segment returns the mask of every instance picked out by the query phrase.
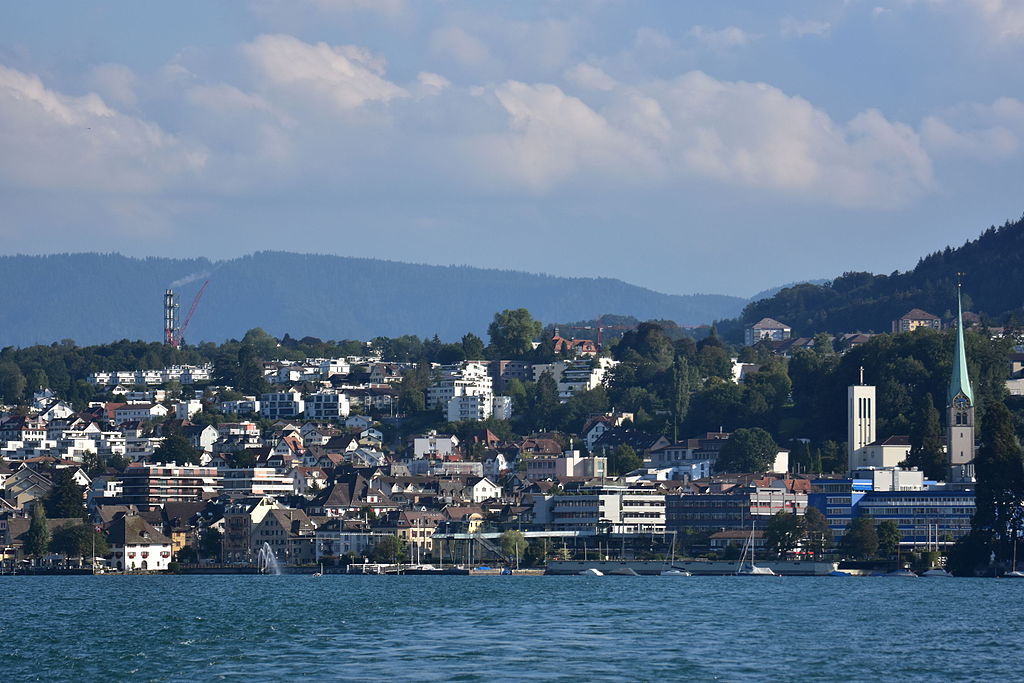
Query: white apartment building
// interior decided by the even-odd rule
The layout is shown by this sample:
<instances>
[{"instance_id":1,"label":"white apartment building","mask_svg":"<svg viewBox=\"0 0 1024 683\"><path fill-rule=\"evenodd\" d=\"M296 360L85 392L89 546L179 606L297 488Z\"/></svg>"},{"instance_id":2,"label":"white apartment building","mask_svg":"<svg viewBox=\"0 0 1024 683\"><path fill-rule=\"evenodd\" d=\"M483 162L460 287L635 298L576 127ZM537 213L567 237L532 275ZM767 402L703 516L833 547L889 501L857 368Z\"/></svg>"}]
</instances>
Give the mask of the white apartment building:
<instances>
[{"instance_id":1,"label":"white apartment building","mask_svg":"<svg viewBox=\"0 0 1024 683\"><path fill-rule=\"evenodd\" d=\"M346 418L350 413L350 403L346 394L335 391L325 390L308 396L305 401L305 414L307 418L317 420L338 420Z\"/></svg>"},{"instance_id":2,"label":"white apartment building","mask_svg":"<svg viewBox=\"0 0 1024 683\"><path fill-rule=\"evenodd\" d=\"M442 434L440 435L435 432L431 432L425 435L413 438L413 457L418 459L423 458L442 457L452 455L455 451L459 443L458 439L455 435Z\"/></svg>"},{"instance_id":3,"label":"white apartment building","mask_svg":"<svg viewBox=\"0 0 1024 683\"><path fill-rule=\"evenodd\" d=\"M305 403L299 391L291 388L289 391L261 394L259 416L270 419L287 418L301 416L305 410Z\"/></svg>"},{"instance_id":4,"label":"white apartment building","mask_svg":"<svg viewBox=\"0 0 1024 683\"><path fill-rule=\"evenodd\" d=\"M169 414L167 408L160 404L142 403L144 404L130 404L122 407L115 410L115 422L118 424L131 421L142 421L165 417Z\"/></svg>"},{"instance_id":5,"label":"white apartment building","mask_svg":"<svg viewBox=\"0 0 1024 683\"><path fill-rule=\"evenodd\" d=\"M241 399L237 400L223 401L218 404L220 411L226 414L233 414L237 415L246 414L259 413L261 406L260 401L254 396L245 396Z\"/></svg>"},{"instance_id":6,"label":"white apartment building","mask_svg":"<svg viewBox=\"0 0 1024 683\"><path fill-rule=\"evenodd\" d=\"M222 493L234 496L246 497L261 496L287 496L295 493L295 481L290 474L279 473L275 468L223 468L217 469L221 476L220 484Z\"/></svg>"},{"instance_id":7,"label":"white apartment building","mask_svg":"<svg viewBox=\"0 0 1024 683\"><path fill-rule=\"evenodd\" d=\"M89 383L99 386L128 385L157 385L166 383L170 381L177 381L184 385L210 381L213 369L211 363L199 366L172 366L158 370L120 371L107 371L91 373L88 378Z\"/></svg>"},{"instance_id":8,"label":"white apartment building","mask_svg":"<svg viewBox=\"0 0 1024 683\"><path fill-rule=\"evenodd\" d=\"M560 401L565 402L574 394L594 389L603 384L607 372L618 363L610 358L563 360L548 364L538 364L534 366L534 381L537 381L544 372L550 373L557 384Z\"/></svg>"},{"instance_id":9,"label":"white apartment building","mask_svg":"<svg viewBox=\"0 0 1024 683\"><path fill-rule=\"evenodd\" d=\"M490 394L478 394L474 395L455 396L447 401L446 414L448 422L469 421L467 420L482 421L492 417L496 419L507 420L512 417L512 398L505 396L494 396Z\"/></svg>"},{"instance_id":10,"label":"white apartment building","mask_svg":"<svg viewBox=\"0 0 1024 683\"><path fill-rule=\"evenodd\" d=\"M445 366L437 369L434 381L427 391L427 409L446 409L449 401L458 396L488 396L493 397L493 382L485 363L477 361L468 361L452 366Z\"/></svg>"}]
</instances>

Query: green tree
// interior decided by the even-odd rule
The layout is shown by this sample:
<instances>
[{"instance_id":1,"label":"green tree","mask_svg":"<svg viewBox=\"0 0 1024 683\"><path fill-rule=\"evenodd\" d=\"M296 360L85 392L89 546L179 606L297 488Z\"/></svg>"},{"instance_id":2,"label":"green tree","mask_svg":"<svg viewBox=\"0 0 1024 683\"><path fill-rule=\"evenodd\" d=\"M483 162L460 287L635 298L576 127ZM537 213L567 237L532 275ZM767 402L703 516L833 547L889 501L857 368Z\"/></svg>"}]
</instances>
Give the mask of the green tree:
<instances>
[{"instance_id":1,"label":"green tree","mask_svg":"<svg viewBox=\"0 0 1024 683\"><path fill-rule=\"evenodd\" d=\"M779 449L771 435L762 428L740 428L734 431L721 447L716 467L717 471L736 472L760 472L769 471L772 467Z\"/></svg>"},{"instance_id":2,"label":"green tree","mask_svg":"<svg viewBox=\"0 0 1024 683\"><path fill-rule=\"evenodd\" d=\"M801 541L806 536L803 521L797 514L780 511L769 520L765 530L765 543L768 548L781 556L797 548Z\"/></svg>"},{"instance_id":3,"label":"green tree","mask_svg":"<svg viewBox=\"0 0 1024 683\"><path fill-rule=\"evenodd\" d=\"M485 346L483 340L473 333L468 333L462 337L461 342L463 352L466 359L471 360L481 360L485 358Z\"/></svg>"},{"instance_id":4,"label":"green tree","mask_svg":"<svg viewBox=\"0 0 1024 683\"><path fill-rule=\"evenodd\" d=\"M976 513L972 523L972 529L989 538L998 557L1006 559L1012 552L1012 541L1021 533L1021 502L1024 498L1024 455L1013 428L1011 414L1003 402L996 402L988 404L981 427L981 443L975 459L976 487Z\"/></svg>"},{"instance_id":5,"label":"green tree","mask_svg":"<svg viewBox=\"0 0 1024 683\"><path fill-rule=\"evenodd\" d=\"M54 472L53 479L53 486L47 496L45 503L47 514L53 518L85 518L89 515L84 502L84 487L76 483L73 478L73 472L69 469L62 469Z\"/></svg>"},{"instance_id":6,"label":"green tree","mask_svg":"<svg viewBox=\"0 0 1024 683\"><path fill-rule=\"evenodd\" d=\"M528 545L526 538L519 530L507 530L501 534L500 539L502 551L505 555L516 559L517 564Z\"/></svg>"},{"instance_id":7,"label":"green tree","mask_svg":"<svg viewBox=\"0 0 1024 683\"><path fill-rule=\"evenodd\" d=\"M815 507L808 507L805 511L803 522L805 539L804 544L816 557L824 553L831 545L833 537L833 533L826 516Z\"/></svg>"},{"instance_id":8,"label":"green tree","mask_svg":"<svg viewBox=\"0 0 1024 683\"><path fill-rule=\"evenodd\" d=\"M900 536L898 525L893 520L884 520L878 524L876 529L879 549L883 555L888 556L895 554L899 546Z\"/></svg>"},{"instance_id":9,"label":"green tree","mask_svg":"<svg viewBox=\"0 0 1024 683\"><path fill-rule=\"evenodd\" d=\"M153 460L160 463L174 463L178 465L198 464L200 453L185 437L175 434L166 437L158 448L154 451Z\"/></svg>"},{"instance_id":10,"label":"green tree","mask_svg":"<svg viewBox=\"0 0 1024 683\"><path fill-rule=\"evenodd\" d=\"M608 468L611 475L620 476L643 466L643 462L632 447L627 444L620 444L614 450L608 460Z\"/></svg>"},{"instance_id":11,"label":"green tree","mask_svg":"<svg viewBox=\"0 0 1024 683\"><path fill-rule=\"evenodd\" d=\"M691 387L691 375L689 363L685 357L677 355L673 367L673 442L679 442L679 430L686 415L689 407Z\"/></svg>"},{"instance_id":12,"label":"green tree","mask_svg":"<svg viewBox=\"0 0 1024 683\"><path fill-rule=\"evenodd\" d=\"M33 507L33 517L24 542L24 550L27 555L36 559L37 561L47 554L51 540L51 536L44 507L37 502Z\"/></svg>"},{"instance_id":13,"label":"green tree","mask_svg":"<svg viewBox=\"0 0 1024 683\"><path fill-rule=\"evenodd\" d=\"M875 556L879 547L879 537L872 517L868 515L862 515L853 519L847 526L839 548L847 555L856 559L868 559Z\"/></svg>"},{"instance_id":14,"label":"green tree","mask_svg":"<svg viewBox=\"0 0 1024 683\"><path fill-rule=\"evenodd\" d=\"M404 372L399 387L398 407L401 412L408 413L421 412L425 410L425 394L430 382L430 363L422 362L415 367Z\"/></svg>"},{"instance_id":15,"label":"green tree","mask_svg":"<svg viewBox=\"0 0 1024 683\"><path fill-rule=\"evenodd\" d=\"M390 535L381 539L374 547L371 551L369 556L372 561L378 563L397 563L404 560L406 555L405 553L406 545L405 541L397 535Z\"/></svg>"},{"instance_id":16,"label":"green tree","mask_svg":"<svg viewBox=\"0 0 1024 683\"><path fill-rule=\"evenodd\" d=\"M211 527L207 527L202 530L200 538L199 552L202 557L221 559L221 555L223 544L223 535L217 528Z\"/></svg>"},{"instance_id":17,"label":"green tree","mask_svg":"<svg viewBox=\"0 0 1024 683\"><path fill-rule=\"evenodd\" d=\"M36 391L50 387L50 381L45 371L41 368L36 368L31 371L28 388L34 391Z\"/></svg>"},{"instance_id":18,"label":"green tree","mask_svg":"<svg viewBox=\"0 0 1024 683\"><path fill-rule=\"evenodd\" d=\"M908 457L901 465L909 467L916 467L924 472L927 478L942 481L946 479L948 472L948 467L943 447L943 437L938 412L935 408L931 394L927 392L918 403L910 433L911 448Z\"/></svg>"},{"instance_id":19,"label":"green tree","mask_svg":"<svg viewBox=\"0 0 1024 683\"><path fill-rule=\"evenodd\" d=\"M543 328L541 323L533 318L526 308L513 309L507 309L495 314L494 319L487 329L490 340L492 356L498 359L520 359L529 353L532 349L532 343L541 333Z\"/></svg>"},{"instance_id":20,"label":"green tree","mask_svg":"<svg viewBox=\"0 0 1024 683\"><path fill-rule=\"evenodd\" d=\"M824 356L830 355L834 353L833 339L832 336L825 332L821 332L813 336L812 344L814 352L819 355Z\"/></svg>"},{"instance_id":21,"label":"green tree","mask_svg":"<svg viewBox=\"0 0 1024 683\"><path fill-rule=\"evenodd\" d=\"M19 403L23 400L27 386L27 381L19 366L13 363L5 363L0 366L0 397L4 402L13 404Z\"/></svg>"},{"instance_id":22,"label":"green tree","mask_svg":"<svg viewBox=\"0 0 1024 683\"><path fill-rule=\"evenodd\" d=\"M246 394L258 396L268 390L268 384L263 371L263 366L255 346L247 343L241 346L238 351L238 360L236 373L235 388Z\"/></svg>"},{"instance_id":23,"label":"green tree","mask_svg":"<svg viewBox=\"0 0 1024 683\"><path fill-rule=\"evenodd\" d=\"M558 387L551 373L545 371L528 390L529 418L529 426L531 430L552 428L556 418L556 413L559 407Z\"/></svg>"},{"instance_id":24,"label":"green tree","mask_svg":"<svg viewBox=\"0 0 1024 683\"><path fill-rule=\"evenodd\" d=\"M52 552L63 554L67 557L93 557L93 551L98 558L108 554L109 548L104 536L94 530L91 525L80 524L62 526L54 533L50 548Z\"/></svg>"},{"instance_id":25,"label":"green tree","mask_svg":"<svg viewBox=\"0 0 1024 683\"><path fill-rule=\"evenodd\" d=\"M244 449L234 454L232 462L233 466L237 468L252 468L256 466L256 455L251 449Z\"/></svg>"}]
</instances>

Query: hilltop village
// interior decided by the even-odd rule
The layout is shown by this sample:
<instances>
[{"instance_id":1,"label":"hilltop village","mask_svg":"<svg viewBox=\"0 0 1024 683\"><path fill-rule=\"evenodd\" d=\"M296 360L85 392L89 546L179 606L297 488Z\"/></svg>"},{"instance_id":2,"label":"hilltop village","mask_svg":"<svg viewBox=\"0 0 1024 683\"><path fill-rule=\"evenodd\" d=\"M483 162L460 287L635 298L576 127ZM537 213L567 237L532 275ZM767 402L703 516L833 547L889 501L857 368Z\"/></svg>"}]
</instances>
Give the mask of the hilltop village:
<instances>
[{"instance_id":1,"label":"hilltop village","mask_svg":"<svg viewBox=\"0 0 1024 683\"><path fill-rule=\"evenodd\" d=\"M206 567L264 567L269 559L284 566L344 568L409 564L541 567L554 559L694 557L735 560L747 540L759 554L776 558L885 561L908 557L924 568L941 564L952 546L971 533L976 510L976 409L982 395L1013 399L1024 362L1011 331L977 327L964 312L947 321L917 309L892 322L892 333L793 338L787 325L768 318L746 328L743 346L726 345L712 330L672 339L662 324L644 323L619 333L609 342L545 331L523 309L496 314L489 346L470 334L460 344L436 345L434 361L414 360L398 339L349 344L361 353L323 358L296 352L297 343L255 331L214 362L151 367L160 356L142 357L136 366L82 371L63 396L42 365L29 367L8 348L0 358L0 386L8 403L0 414L0 564L5 572L88 566L109 571L175 571Z\"/></svg>"}]
</instances>

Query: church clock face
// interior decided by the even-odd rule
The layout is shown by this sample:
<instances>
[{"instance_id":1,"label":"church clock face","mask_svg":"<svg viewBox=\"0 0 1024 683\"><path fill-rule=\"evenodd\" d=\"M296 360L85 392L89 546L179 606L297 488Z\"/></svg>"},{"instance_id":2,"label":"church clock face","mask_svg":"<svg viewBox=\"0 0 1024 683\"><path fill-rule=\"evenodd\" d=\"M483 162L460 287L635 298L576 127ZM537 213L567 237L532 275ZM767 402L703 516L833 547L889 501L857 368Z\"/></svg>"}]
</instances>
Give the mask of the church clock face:
<instances>
[{"instance_id":1,"label":"church clock face","mask_svg":"<svg viewBox=\"0 0 1024 683\"><path fill-rule=\"evenodd\" d=\"M954 406L959 409L964 409L968 407L970 403L968 399L962 394L958 394L953 401Z\"/></svg>"}]
</instances>

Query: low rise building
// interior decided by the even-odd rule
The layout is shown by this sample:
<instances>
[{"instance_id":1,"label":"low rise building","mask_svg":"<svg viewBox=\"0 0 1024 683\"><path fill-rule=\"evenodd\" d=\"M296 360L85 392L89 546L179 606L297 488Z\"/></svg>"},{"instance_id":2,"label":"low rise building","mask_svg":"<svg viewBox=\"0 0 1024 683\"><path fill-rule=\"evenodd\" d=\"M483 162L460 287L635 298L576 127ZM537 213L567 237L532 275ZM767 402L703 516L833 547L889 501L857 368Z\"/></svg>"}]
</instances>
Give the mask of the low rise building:
<instances>
[{"instance_id":1,"label":"low rise building","mask_svg":"<svg viewBox=\"0 0 1024 683\"><path fill-rule=\"evenodd\" d=\"M172 540L136 514L124 514L112 521L108 536L109 556L113 569L131 571L164 571L168 569L172 554Z\"/></svg>"}]
</instances>

